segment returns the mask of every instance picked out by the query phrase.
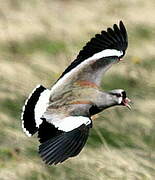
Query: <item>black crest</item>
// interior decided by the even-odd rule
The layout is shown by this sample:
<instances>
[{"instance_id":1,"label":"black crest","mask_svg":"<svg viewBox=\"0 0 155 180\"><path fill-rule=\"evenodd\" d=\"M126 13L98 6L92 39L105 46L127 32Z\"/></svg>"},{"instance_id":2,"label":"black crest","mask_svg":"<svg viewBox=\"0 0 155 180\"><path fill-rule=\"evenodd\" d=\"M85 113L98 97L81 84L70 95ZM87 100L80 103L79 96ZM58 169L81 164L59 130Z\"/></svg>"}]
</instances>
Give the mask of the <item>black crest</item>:
<instances>
[{"instance_id":1,"label":"black crest","mask_svg":"<svg viewBox=\"0 0 155 180\"><path fill-rule=\"evenodd\" d=\"M113 28L107 28L107 31L102 31L101 34L96 34L83 48L79 53L77 57L67 68L62 74L58 80L61 78L72 69L88 58L93 56L93 55L102 51L106 49L115 49L121 51L125 54L125 50L126 50L128 45L128 41L127 32L125 27L122 21L120 21L119 26L115 24L114 23Z\"/></svg>"}]
</instances>

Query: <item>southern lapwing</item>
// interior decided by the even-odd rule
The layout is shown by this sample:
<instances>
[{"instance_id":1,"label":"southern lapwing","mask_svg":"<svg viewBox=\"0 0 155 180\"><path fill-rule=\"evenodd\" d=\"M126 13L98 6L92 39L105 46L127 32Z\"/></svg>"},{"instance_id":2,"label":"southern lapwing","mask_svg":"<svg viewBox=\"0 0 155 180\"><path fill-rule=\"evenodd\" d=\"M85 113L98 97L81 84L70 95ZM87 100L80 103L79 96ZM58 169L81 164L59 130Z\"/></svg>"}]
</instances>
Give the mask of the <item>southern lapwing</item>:
<instances>
[{"instance_id":1,"label":"southern lapwing","mask_svg":"<svg viewBox=\"0 0 155 180\"><path fill-rule=\"evenodd\" d=\"M121 89L117 89L107 92L102 91L100 87L102 77L107 70L114 64L118 63L125 54L128 44L127 32L122 21L120 21L119 26L114 23L113 28L108 28L107 31L103 31L99 34L96 34L83 48L79 53L76 59L69 65L56 82L50 89L47 89L41 85L37 86L30 95L26 101L23 110L21 118L22 120L22 126L25 133L29 136L31 136L38 132L38 137L41 144L39 147L39 153L45 163L51 165L60 163L71 157L78 155L86 143L89 133L90 128L92 128L92 116L102 111L107 108L118 105L126 106L130 108L128 99L125 91Z\"/></svg>"}]
</instances>

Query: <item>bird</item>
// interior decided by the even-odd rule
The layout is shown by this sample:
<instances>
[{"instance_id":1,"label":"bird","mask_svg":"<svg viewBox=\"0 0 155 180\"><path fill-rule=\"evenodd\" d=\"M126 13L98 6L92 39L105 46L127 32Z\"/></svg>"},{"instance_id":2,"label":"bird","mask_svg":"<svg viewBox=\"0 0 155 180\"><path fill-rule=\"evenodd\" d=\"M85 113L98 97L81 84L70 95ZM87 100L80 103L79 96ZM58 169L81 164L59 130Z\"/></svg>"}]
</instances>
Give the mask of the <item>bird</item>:
<instances>
[{"instance_id":1,"label":"bird","mask_svg":"<svg viewBox=\"0 0 155 180\"><path fill-rule=\"evenodd\" d=\"M126 28L122 21L119 21L119 25L115 24L113 26L101 31L101 33L97 34L84 46L75 59L65 70L51 88L46 88L42 85L38 85L28 97L23 107L21 117L23 130L29 137L37 133L40 143L38 151L40 156L46 165L56 165L65 161L66 160L79 154L85 145L89 135L90 130L93 126L93 116L106 109L115 106L124 106L131 108L129 104L130 100L127 96L126 91L122 89L116 89L105 92L101 87L101 80L105 73L112 65L120 62L125 54L128 46L128 37Z\"/></svg>"}]
</instances>

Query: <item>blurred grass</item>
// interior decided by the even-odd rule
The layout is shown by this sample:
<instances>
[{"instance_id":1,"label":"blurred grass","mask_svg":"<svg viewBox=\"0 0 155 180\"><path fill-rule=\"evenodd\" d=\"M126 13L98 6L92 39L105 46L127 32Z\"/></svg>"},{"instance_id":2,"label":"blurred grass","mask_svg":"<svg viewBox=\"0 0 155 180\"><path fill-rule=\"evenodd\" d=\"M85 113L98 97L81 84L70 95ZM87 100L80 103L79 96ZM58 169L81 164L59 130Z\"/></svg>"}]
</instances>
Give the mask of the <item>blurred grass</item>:
<instances>
[{"instance_id":1,"label":"blurred grass","mask_svg":"<svg viewBox=\"0 0 155 180\"><path fill-rule=\"evenodd\" d=\"M132 180L155 180L155 131L154 118L155 114L154 110L155 104L154 94L155 90L155 68L154 33L155 24L154 1L132 0L130 2L121 0L119 2L109 1L79 1L67 0L59 1L41 1L37 0L33 1L5 0L0 7L0 79L1 83L0 90L0 125L1 129L0 134L0 180L47 180L56 179L63 180L73 179L90 180L94 179L101 180L105 179ZM129 97L132 101L132 112L122 107L116 107L101 113L99 117L95 120L87 144L79 156L71 159L60 165L51 167L46 166L41 160L37 152L38 144L36 137L28 139L22 131L20 117L22 106L26 98L33 88L38 84L42 84L48 87L55 81L69 63L75 58L79 51L92 36L113 23L117 23L121 18L126 25L129 33L129 47L123 62L116 65L108 71L103 80L102 88L107 91L112 89L121 88L126 90ZM150 17L145 21L146 17Z\"/></svg>"},{"instance_id":2,"label":"blurred grass","mask_svg":"<svg viewBox=\"0 0 155 180\"><path fill-rule=\"evenodd\" d=\"M7 44L5 44L1 45L1 49L3 52L6 51L6 53L16 54L20 55L34 54L32 53L39 52L43 53L54 54L52 55L62 52L60 51L66 52L65 43L60 41L54 41L50 40L45 37L41 36L37 36L39 37L33 37L32 39L28 39L28 40L22 42L14 41L7 42Z\"/></svg>"}]
</instances>

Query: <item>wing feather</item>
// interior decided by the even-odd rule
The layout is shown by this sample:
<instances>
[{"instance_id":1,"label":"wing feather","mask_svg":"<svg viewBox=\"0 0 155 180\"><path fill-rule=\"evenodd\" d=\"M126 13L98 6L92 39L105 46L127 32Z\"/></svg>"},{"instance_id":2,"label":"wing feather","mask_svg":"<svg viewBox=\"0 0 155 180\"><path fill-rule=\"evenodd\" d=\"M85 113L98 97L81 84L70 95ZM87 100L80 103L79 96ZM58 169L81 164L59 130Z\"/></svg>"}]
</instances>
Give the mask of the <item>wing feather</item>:
<instances>
[{"instance_id":1,"label":"wing feather","mask_svg":"<svg viewBox=\"0 0 155 180\"><path fill-rule=\"evenodd\" d=\"M51 139L46 142L42 143L39 147L39 153L45 163L51 165L55 165L64 161L70 157L76 156L76 155L80 153L82 149L85 144L89 134L89 128L91 127L84 124L79 127L71 131L67 132L64 133Z\"/></svg>"},{"instance_id":2,"label":"wing feather","mask_svg":"<svg viewBox=\"0 0 155 180\"><path fill-rule=\"evenodd\" d=\"M52 97L54 93L54 98L57 98L57 93L60 97L60 95L65 93L65 89L72 89L75 85L77 81L84 81L92 83L99 87L100 86L103 74L114 64L118 62L118 60L124 56L127 48L128 44L127 32L124 25L122 21L120 21L119 26L115 24L114 23L113 28L109 28L108 27L106 31L102 30L100 34L96 34L83 48L79 53L76 59L69 65L56 82L51 89L51 95Z\"/></svg>"},{"instance_id":3,"label":"wing feather","mask_svg":"<svg viewBox=\"0 0 155 180\"><path fill-rule=\"evenodd\" d=\"M119 27L115 24L113 25L113 29L109 28L108 27L107 31L101 31L101 34L96 34L83 48L79 53L77 57L71 64L62 74L59 79L61 79L63 76L88 58L101 51L101 50L110 49L115 49L121 51L125 51L127 48L128 43L127 32L125 27L122 21L120 21L119 26ZM109 32L110 30L110 34ZM99 42L101 43L98 43Z\"/></svg>"}]
</instances>

